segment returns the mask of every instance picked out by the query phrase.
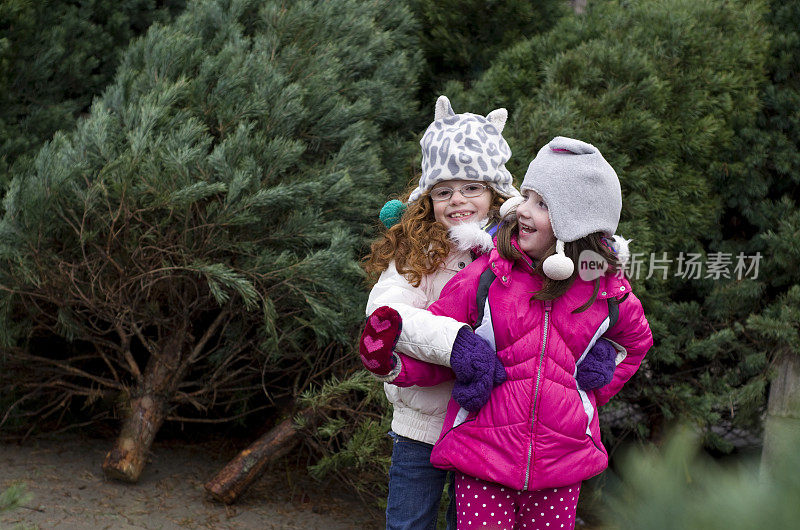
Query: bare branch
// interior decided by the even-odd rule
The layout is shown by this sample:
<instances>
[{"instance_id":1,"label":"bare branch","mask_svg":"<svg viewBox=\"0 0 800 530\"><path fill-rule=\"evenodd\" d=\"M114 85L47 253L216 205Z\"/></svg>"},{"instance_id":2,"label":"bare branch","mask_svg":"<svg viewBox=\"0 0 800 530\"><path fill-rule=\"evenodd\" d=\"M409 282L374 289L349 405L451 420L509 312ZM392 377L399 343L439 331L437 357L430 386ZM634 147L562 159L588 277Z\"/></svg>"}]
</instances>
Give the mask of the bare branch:
<instances>
[{"instance_id":1,"label":"bare branch","mask_svg":"<svg viewBox=\"0 0 800 530\"><path fill-rule=\"evenodd\" d=\"M123 390L123 385L119 382L111 380L98 376L94 375L63 362L57 360L26 353L20 353L17 355L18 359L36 361L46 365L51 365L56 366L67 372L96 382L99 384L120 390Z\"/></svg>"}]
</instances>

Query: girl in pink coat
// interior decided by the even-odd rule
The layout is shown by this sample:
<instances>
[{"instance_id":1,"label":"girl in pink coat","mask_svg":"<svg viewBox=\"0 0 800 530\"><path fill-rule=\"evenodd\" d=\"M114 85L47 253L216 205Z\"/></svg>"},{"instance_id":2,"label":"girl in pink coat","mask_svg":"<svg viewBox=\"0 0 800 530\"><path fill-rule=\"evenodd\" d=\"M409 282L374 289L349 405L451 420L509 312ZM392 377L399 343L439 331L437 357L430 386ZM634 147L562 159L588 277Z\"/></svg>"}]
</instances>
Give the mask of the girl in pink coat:
<instances>
[{"instance_id":1,"label":"girl in pink coat","mask_svg":"<svg viewBox=\"0 0 800 530\"><path fill-rule=\"evenodd\" d=\"M440 435L430 457L436 467L455 470L458 528L573 528L580 484L607 468L608 454L601 441L596 407L607 402L637 370L653 339L640 302L621 272L625 241L615 235L621 209L621 192L617 174L592 144L558 136L542 148L530 165L521 186L522 198L507 201L505 221L496 234L497 249L478 258L446 285L438 301L429 307L431 313L450 317L475 327L475 334L459 332L452 349L449 370L391 351L402 322L397 312L381 307L370 316L360 347L365 366L394 361L394 384L400 386L435 384L456 375L456 383ZM589 391L579 375L581 364L601 336L613 346L617 364L609 383ZM487 357L476 334L494 346L496 357Z\"/></svg>"}]
</instances>

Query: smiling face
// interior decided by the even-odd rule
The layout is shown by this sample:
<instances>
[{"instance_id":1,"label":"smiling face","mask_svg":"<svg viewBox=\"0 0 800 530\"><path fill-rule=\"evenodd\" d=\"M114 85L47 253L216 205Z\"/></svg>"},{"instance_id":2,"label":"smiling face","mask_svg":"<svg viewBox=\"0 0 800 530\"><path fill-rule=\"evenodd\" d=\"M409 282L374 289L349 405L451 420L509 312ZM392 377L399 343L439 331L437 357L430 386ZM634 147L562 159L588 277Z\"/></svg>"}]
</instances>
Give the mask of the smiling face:
<instances>
[{"instance_id":1,"label":"smiling face","mask_svg":"<svg viewBox=\"0 0 800 530\"><path fill-rule=\"evenodd\" d=\"M449 199L441 201L433 201L434 216L437 221L445 225L448 229L460 223L484 220L488 215L492 200L492 194L488 187L479 195L475 197L464 197L459 190L464 186L472 184L479 186L483 183L461 180L448 180L437 183L430 192L432 193L441 188L450 188L454 191Z\"/></svg>"},{"instance_id":2,"label":"smiling face","mask_svg":"<svg viewBox=\"0 0 800 530\"><path fill-rule=\"evenodd\" d=\"M530 190L523 190L522 195L526 200L516 208L518 227L518 242L521 250L534 260L539 261L543 258L545 253L556 241L551 224L547 205L537 192Z\"/></svg>"}]
</instances>

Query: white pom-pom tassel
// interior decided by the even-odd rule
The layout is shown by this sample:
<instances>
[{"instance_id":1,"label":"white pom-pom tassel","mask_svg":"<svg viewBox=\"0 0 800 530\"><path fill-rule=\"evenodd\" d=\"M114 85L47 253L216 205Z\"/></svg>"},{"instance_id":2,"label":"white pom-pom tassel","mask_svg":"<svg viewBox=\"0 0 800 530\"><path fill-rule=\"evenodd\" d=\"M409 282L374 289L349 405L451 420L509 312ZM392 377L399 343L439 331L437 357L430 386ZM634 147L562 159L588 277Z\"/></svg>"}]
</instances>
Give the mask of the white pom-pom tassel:
<instances>
[{"instance_id":1,"label":"white pom-pom tassel","mask_svg":"<svg viewBox=\"0 0 800 530\"><path fill-rule=\"evenodd\" d=\"M525 198L521 196L514 196L506 200L501 206L499 211L501 218L505 218L511 211L524 202L525 202Z\"/></svg>"},{"instance_id":2,"label":"white pom-pom tassel","mask_svg":"<svg viewBox=\"0 0 800 530\"><path fill-rule=\"evenodd\" d=\"M543 271L548 278L558 281L567 279L574 273L574 263L564 254L564 243L557 239L556 248L556 254L552 255L545 259L542 265Z\"/></svg>"}]
</instances>

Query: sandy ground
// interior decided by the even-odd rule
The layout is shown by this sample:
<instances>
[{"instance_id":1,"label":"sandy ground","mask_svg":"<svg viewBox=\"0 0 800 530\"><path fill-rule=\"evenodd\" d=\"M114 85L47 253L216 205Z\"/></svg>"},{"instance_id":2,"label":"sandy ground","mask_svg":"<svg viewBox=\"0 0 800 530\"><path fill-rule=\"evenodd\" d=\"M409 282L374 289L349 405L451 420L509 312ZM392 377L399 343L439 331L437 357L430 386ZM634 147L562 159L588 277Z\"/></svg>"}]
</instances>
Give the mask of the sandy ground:
<instances>
[{"instance_id":1,"label":"sandy ground","mask_svg":"<svg viewBox=\"0 0 800 530\"><path fill-rule=\"evenodd\" d=\"M226 507L205 498L203 486L237 451L216 441L189 445L184 442L156 442L153 447L152 458L139 483L131 485L105 480L99 466L111 444L109 440L87 439L72 435L63 435L55 439L36 439L21 445L0 442L0 491L15 483L23 483L34 497L25 507L0 515L0 529L32 528L85 529L171 529L202 528L225 529L369 529L382 527L380 516L355 498L345 496L341 486L332 483L321 484L308 477L300 467L287 462L274 465L233 507Z\"/></svg>"}]
</instances>

